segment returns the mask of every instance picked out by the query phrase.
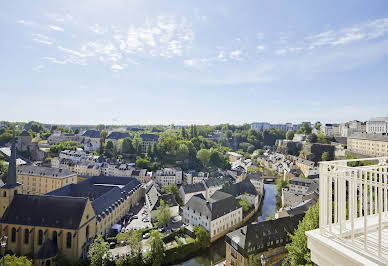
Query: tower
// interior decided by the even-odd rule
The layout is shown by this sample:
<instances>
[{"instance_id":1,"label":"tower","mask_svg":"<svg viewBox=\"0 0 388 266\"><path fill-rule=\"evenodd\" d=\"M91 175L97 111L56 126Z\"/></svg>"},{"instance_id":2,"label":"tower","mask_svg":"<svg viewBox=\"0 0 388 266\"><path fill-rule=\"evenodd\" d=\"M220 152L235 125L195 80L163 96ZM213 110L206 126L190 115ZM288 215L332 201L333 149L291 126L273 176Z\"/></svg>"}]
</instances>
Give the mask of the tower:
<instances>
[{"instance_id":1,"label":"tower","mask_svg":"<svg viewBox=\"0 0 388 266\"><path fill-rule=\"evenodd\" d=\"M2 217L4 212L12 201L14 197L17 193L21 191L21 184L17 183L16 170L16 152L15 135L15 131L13 131L13 136L11 148L11 155L9 159L8 176L7 174L6 183L1 187L0 188L0 217Z\"/></svg>"}]
</instances>

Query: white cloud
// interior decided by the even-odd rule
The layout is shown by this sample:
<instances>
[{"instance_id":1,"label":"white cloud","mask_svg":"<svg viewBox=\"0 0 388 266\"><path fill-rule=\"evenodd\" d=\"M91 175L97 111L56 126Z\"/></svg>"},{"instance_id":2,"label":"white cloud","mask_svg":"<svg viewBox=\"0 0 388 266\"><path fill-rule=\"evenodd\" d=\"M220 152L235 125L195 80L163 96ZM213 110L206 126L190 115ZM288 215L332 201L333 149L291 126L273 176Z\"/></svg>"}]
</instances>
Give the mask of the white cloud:
<instances>
[{"instance_id":1,"label":"white cloud","mask_svg":"<svg viewBox=\"0 0 388 266\"><path fill-rule=\"evenodd\" d=\"M64 29L58 26L50 25L48 26L51 30L64 32Z\"/></svg>"},{"instance_id":2,"label":"white cloud","mask_svg":"<svg viewBox=\"0 0 388 266\"><path fill-rule=\"evenodd\" d=\"M32 70L39 72L40 72L44 69L44 65L41 64L37 66Z\"/></svg>"},{"instance_id":3,"label":"white cloud","mask_svg":"<svg viewBox=\"0 0 388 266\"><path fill-rule=\"evenodd\" d=\"M33 41L43 44L49 45L53 44L54 40L50 38L49 37L42 34L31 34L34 36Z\"/></svg>"},{"instance_id":4,"label":"white cloud","mask_svg":"<svg viewBox=\"0 0 388 266\"><path fill-rule=\"evenodd\" d=\"M266 48L262 45L259 45L255 48L259 51L264 51L265 49Z\"/></svg>"},{"instance_id":5,"label":"white cloud","mask_svg":"<svg viewBox=\"0 0 388 266\"><path fill-rule=\"evenodd\" d=\"M18 20L17 23L22 24L28 26L35 25L36 23L32 21L20 20Z\"/></svg>"},{"instance_id":6,"label":"white cloud","mask_svg":"<svg viewBox=\"0 0 388 266\"><path fill-rule=\"evenodd\" d=\"M230 58L236 60L240 60L242 59L241 54L242 56L242 51L240 50L233 50L235 51L231 51L229 55Z\"/></svg>"},{"instance_id":7,"label":"white cloud","mask_svg":"<svg viewBox=\"0 0 388 266\"><path fill-rule=\"evenodd\" d=\"M275 54L278 55L283 55L287 53L287 50L285 49L279 49L275 51Z\"/></svg>"},{"instance_id":8,"label":"white cloud","mask_svg":"<svg viewBox=\"0 0 388 266\"><path fill-rule=\"evenodd\" d=\"M93 32L97 34L100 34L101 35L106 33L107 31L107 29L106 28L101 26L97 24L93 25L88 28Z\"/></svg>"},{"instance_id":9,"label":"white cloud","mask_svg":"<svg viewBox=\"0 0 388 266\"><path fill-rule=\"evenodd\" d=\"M46 13L45 16L51 20L55 21L56 22L65 24L66 23L74 22L74 20L73 16L67 13L63 14L55 13Z\"/></svg>"},{"instance_id":10,"label":"white cloud","mask_svg":"<svg viewBox=\"0 0 388 266\"><path fill-rule=\"evenodd\" d=\"M123 66L119 65L115 64L117 65L113 65L111 66L112 70L117 70L115 71L119 70L123 70L125 68Z\"/></svg>"},{"instance_id":11,"label":"white cloud","mask_svg":"<svg viewBox=\"0 0 388 266\"><path fill-rule=\"evenodd\" d=\"M58 46L58 49L66 53L79 57L86 57L94 55L92 54L94 53L88 52L82 53L77 51L65 48L61 46Z\"/></svg>"}]
</instances>

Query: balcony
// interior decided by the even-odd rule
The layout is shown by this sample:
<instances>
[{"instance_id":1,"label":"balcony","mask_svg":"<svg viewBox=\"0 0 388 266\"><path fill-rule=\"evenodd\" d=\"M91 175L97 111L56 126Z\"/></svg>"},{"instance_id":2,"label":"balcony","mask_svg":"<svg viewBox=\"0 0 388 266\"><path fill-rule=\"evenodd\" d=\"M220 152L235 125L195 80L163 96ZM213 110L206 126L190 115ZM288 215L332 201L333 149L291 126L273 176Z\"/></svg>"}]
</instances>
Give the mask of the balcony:
<instances>
[{"instance_id":1,"label":"balcony","mask_svg":"<svg viewBox=\"0 0 388 266\"><path fill-rule=\"evenodd\" d=\"M308 246L311 251L311 260L319 265L388 265L388 259L388 157L333 161L320 163L320 182L319 186L320 196L320 210L319 229L306 232L308 239Z\"/></svg>"}]
</instances>

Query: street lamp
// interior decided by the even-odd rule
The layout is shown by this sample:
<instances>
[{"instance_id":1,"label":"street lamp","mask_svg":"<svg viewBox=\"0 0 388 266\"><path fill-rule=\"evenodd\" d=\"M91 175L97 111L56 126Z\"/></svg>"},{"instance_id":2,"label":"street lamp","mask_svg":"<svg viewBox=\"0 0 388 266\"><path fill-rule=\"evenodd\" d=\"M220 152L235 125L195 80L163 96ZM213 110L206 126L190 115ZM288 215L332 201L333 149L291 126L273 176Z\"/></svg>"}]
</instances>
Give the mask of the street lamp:
<instances>
[{"instance_id":1,"label":"street lamp","mask_svg":"<svg viewBox=\"0 0 388 266\"><path fill-rule=\"evenodd\" d=\"M1 247L4 248L3 259L3 266L5 265L5 250L7 243L7 235L6 237L5 235L1 237L0 242Z\"/></svg>"}]
</instances>

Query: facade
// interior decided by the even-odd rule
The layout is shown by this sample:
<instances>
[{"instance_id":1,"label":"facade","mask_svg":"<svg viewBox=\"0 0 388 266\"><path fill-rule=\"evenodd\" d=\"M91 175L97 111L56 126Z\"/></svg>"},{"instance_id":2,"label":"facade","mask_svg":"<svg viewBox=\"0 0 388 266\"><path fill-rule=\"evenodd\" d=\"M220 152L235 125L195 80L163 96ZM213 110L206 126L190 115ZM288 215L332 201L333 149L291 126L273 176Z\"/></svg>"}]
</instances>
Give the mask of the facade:
<instances>
[{"instance_id":1,"label":"facade","mask_svg":"<svg viewBox=\"0 0 388 266\"><path fill-rule=\"evenodd\" d=\"M354 120L341 124L340 124L339 128L341 137L348 137L352 135L353 133L362 132L366 132L366 123L355 120Z\"/></svg>"},{"instance_id":2,"label":"facade","mask_svg":"<svg viewBox=\"0 0 388 266\"><path fill-rule=\"evenodd\" d=\"M233 181L229 178L223 177L214 177L210 178L206 179L208 180L203 181L206 190L206 194L205 198L208 199L218 190L222 189L222 188L226 183L230 183Z\"/></svg>"},{"instance_id":3,"label":"facade","mask_svg":"<svg viewBox=\"0 0 388 266\"><path fill-rule=\"evenodd\" d=\"M83 150L79 149L75 150L64 150L59 153L59 159L67 159L72 161L75 163L79 162L84 159L85 159L86 155L86 154Z\"/></svg>"},{"instance_id":4,"label":"facade","mask_svg":"<svg viewBox=\"0 0 388 266\"><path fill-rule=\"evenodd\" d=\"M369 133L388 133L388 117L375 117L377 118L372 118L368 121L366 123L366 132Z\"/></svg>"},{"instance_id":5,"label":"facade","mask_svg":"<svg viewBox=\"0 0 388 266\"><path fill-rule=\"evenodd\" d=\"M367 133L355 133L347 139L347 146L348 150L352 153L368 156L388 156L388 133L373 134Z\"/></svg>"},{"instance_id":6,"label":"facade","mask_svg":"<svg viewBox=\"0 0 388 266\"><path fill-rule=\"evenodd\" d=\"M179 168L164 168L160 170L157 170L155 175L155 179L159 185L160 184L162 186L168 186L171 184L182 184L183 174L182 170Z\"/></svg>"},{"instance_id":7,"label":"facade","mask_svg":"<svg viewBox=\"0 0 388 266\"><path fill-rule=\"evenodd\" d=\"M288 233L292 234L295 230L300 222L303 218L305 214L302 214L291 217L281 218L280 219L264 221L254 224L250 224L227 234L225 239L226 245L226 265L242 266L245 265L261 265L261 255L265 256L267 261L266 265L271 265L271 261L275 262L277 257L287 252L284 246L291 241Z\"/></svg>"},{"instance_id":8,"label":"facade","mask_svg":"<svg viewBox=\"0 0 388 266\"><path fill-rule=\"evenodd\" d=\"M23 130L21 134L18 137L18 139L16 145L17 150L21 152L28 152L29 154L30 160L40 161L44 160L47 154L45 151L41 150L38 143L36 142L32 142L32 139L29 133L25 130Z\"/></svg>"},{"instance_id":9,"label":"facade","mask_svg":"<svg viewBox=\"0 0 388 266\"><path fill-rule=\"evenodd\" d=\"M388 252L387 248L388 238L386 225L388 221L388 200L386 175L388 167L387 161L388 157L376 157L372 158L320 162L319 199L319 228L306 232L307 238L307 246L311 251L311 259L314 264L321 265L388 265ZM378 163L373 165L354 167L347 165L354 164L359 165L363 162L372 160ZM339 195L334 197L331 195Z\"/></svg>"},{"instance_id":10,"label":"facade","mask_svg":"<svg viewBox=\"0 0 388 266\"><path fill-rule=\"evenodd\" d=\"M324 135L329 137L340 136L340 128L339 124L323 124L320 129L321 131Z\"/></svg>"},{"instance_id":11,"label":"facade","mask_svg":"<svg viewBox=\"0 0 388 266\"><path fill-rule=\"evenodd\" d=\"M284 131L287 131L292 130L296 131L300 129L304 123L306 123L310 126L311 126L311 122L303 122L299 124L286 123L284 124L271 124L267 122L256 122L251 124L251 129L256 130L262 131L267 130L273 128L280 129Z\"/></svg>"},{"instance_id":12,"label":"facade","mask_svg":"<svg viewBox=\"0 0 388 266\"><path fill-rule=\"evenodd\" d=\"M77 183L77 175L70 171L66 169L58 168L53 168L36 166L28 165L23 165L16 168L17 177L17 181L23 185L20 193L27 194L36 194L41 195L57 189L72 183Z\"/></svg>"},{"instance_id":13,"label":"facade","mask_svg":"<svg viewBox=\"0 0 388 266\"><path fill-rule=\"evenodd\" d=\"M159 138L158 135L154 134L141 134L140 137L142 140L142 152L147 152L147 150L149 147L153 147L153 145L157 143Z\"/></svg>"},{"instance_id":14,"label":"facade","mask_svg":"<svg viewBox=\"0 0 388 266\"><path fill-rule=\"evenodd\" d=\"M259 194L256 190L255 186L251 183L250 179L246 179L242 181L237 183L225 185L220 191L231 195L237 200L241 200L242 199L244 195L246 195L251 205L254 206L255 211L257 211L259 207L259 200L263 195L264 194L259 195Z\"/></svg>"},{"instance_id":15,"label":"facade","mask_svg":"<svg viewBox=\"0 0 388 266\"><path fill-rule=\"evenodd\" d=\"M264 181L261 177L261 175L256 172L251 172L253 173L249 173L246 178L248 180L252 183L256 190L259 196L264 196Z\"/></svg>"},{"instance_id":16,"label":"facade","mask_svg":"<svg viewBox=\"0 0 388 266\"><path fill-rule=\"evenodd\" d=\"M190 198L190 199L185 205L183 209L183 222L192 225L192 226L199 225L203 226L210 234L211 241L214 241L224 235L238 226L242 223L242 208L236 199L231 195L217 190L207 201L202 194L198 194Z\"/></svg>"},{"instance_id":17,"label":"facade","mask_svg":"<svg viewBox=\"0 0 388 266\"><path fill-rule=\"evenodd\" d=\"M194 184L199 183L205 180L209 177L209 173L202 172L190 171L185 173L184 174L184 183L189 184Z\"/></svg>"},{"instance_id":18,"label":"facade","mask_svg":"<svg viewBox=\"0 0 388 266\"><path fill-rule=\"evenodd\" d=\"M62 134L61 131L55 131L54 133L49 136L47 140L49 145L54 145L60 142L69 141L76 141L78 140L78 136L74 134Z\"/></svg>"},{"instance_id":19,"label":"facade","mask_svg":"<svg viewBox=\"0 0 388 266\"><path fill-rule=\"evenodd\" d=\"M79 139L78 141L80 145L81 144L84 145L84 150L87 152L93 152L99 149L100 147L100 131L94 130L86 130Z\"/></svg>"},{"instance_id":20,"label":"facade","mask_svg":"<svg viewBox=\"0 0 388 266\"><path fill-rule=\"evenodd\" d=\"M282 207L291 207L295 206L299 204L303 201L313 198L318 198L319 192L318 188L319 184L316 180L304 178L297 177L289 180L289 189L282 189Z\"/></svg>"},{"instance_id":21,"label":"facade","mask_svg":"<svg viewBox=\"0 0 388 266\"><path fill-rule=\"evenodd\" d=\"M316 167L316 166L315 162L297 157L295 156L289 156L289 157L302 172L306 177L308 176L311 169L315 169Z\"/></svg>"},{"instance_id":22,"label":"facade","mask_svg":"<svg viewBox=\"0 0 388 266\"><path fill-rule=\"evenodd\" d=\"M206 189L204 184L202 183L197 183L195 184L190 184L182 185L179 189L179 193L181 198L183 202L183 204L185 204L189 201L191 197L197 194L202 194L206 199Z\"/></svg>"},{"instance_id":23,"label":"facade","mask_svg":"<svg viewBox=\"0 0 388 266\"><path fill-rule=\"evenodd\" d=\"M169 206L171 217L174 217L179 215L179 206L174 197L172 194L163 194L163 195L158 192L157 187L153 184L146 188L145 199L145 203L146 205L152 221L155 221L157 218L157 209L160 205L161 200L163 200L165 204Z\"/></svg>"}]
</instances>

